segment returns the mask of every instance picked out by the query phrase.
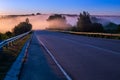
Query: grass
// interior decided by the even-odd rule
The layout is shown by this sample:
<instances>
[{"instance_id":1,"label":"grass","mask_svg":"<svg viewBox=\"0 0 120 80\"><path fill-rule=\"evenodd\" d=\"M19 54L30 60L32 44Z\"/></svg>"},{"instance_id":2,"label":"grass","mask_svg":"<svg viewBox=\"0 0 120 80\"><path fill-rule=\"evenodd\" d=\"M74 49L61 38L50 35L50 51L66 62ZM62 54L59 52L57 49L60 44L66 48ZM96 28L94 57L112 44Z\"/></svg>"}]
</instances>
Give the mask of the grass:
<instances>
[{"instance_id":1,"label":"grass","mask_svg":"<svg viewBox=\"0 0 120 80\"><path fill-rule=\"evenodd\" d=\"M66 31L59 31L61 32L70 34L79 35L91 37L96 37L100 38L113 39L119 39L120 41L120 34L116 34L104 33L99 33L85 32L80 32Z\"/></svg>"},{"instance_id":2,"label":"grass","mask_svg":"<svg viewBox=\"0 0 120 80\"><path fill-rule=\"evenodd\" d=\"M6 74L10 68L13 63L16 59L20 52L26 41L30 38L30 34L14 42L11 46L7 47L3 47L3 51L0 52L0 80L3 80Z\"/></svg>"}]
</instances>

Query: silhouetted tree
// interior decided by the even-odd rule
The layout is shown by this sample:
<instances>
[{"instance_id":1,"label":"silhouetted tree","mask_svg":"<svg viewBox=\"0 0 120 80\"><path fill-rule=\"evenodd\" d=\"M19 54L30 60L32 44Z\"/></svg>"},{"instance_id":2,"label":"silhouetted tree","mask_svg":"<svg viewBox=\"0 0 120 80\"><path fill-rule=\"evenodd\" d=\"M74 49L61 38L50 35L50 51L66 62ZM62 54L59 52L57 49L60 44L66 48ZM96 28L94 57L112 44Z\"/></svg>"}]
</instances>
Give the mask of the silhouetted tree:
<instances>
[{"instance_id":1,"label":"silhouetted tree","mask_svg":"<svg viewBox=\"0 0 120 80\"><path fill-rule=\"evenodd\" d=\"M58 19L61 20L66 21L66 18L64 16L57 14L56 14L49 16L50 17L46 20L49 21Z\"/></svg>"},{"instance_id":2,"label":"silhouetted tree","mask_svg":"<svg viewBox=\"0 0 120 80\"><path fill-rule=\"evenodd\" d=\"M41 15L41 13L36 13L36 15Z\"/></svg>"},{"instance_id":3,"label":"silhouetted tree","mask_svg":"<svg viewBox=\"0 0 120 80\"><path fill-rule=\"evenodd\" d=\"M32 25L29 23L29 19L27 18L25 22L22 22L18 24L18 25L13 28L13 31L14 35L18 35L29 31L32 29Z\"/></svg>"},{"instance_id":4,"label":"silhouetted tree","mask_svg":"<svg viewBox=\"0 0 120 80\"><path fill-rule=\"evenodd\" d=\"M4 40L10 38L8 36L2 33L0 33L0 40Z\"/></svg>"},{"instance_id":5,"label":"silhouetted tree","mask_svg":"<svg viewBox=\"0 0 120 80\"><path fill-rule=\"evenodd\" d=\"M91 31L92 24L91 26L92 23L90 19L90 17L89 13L84 11L83 13L80 13L77 24L77 30L80 31L88 31L86 32L90 31Z\"/></svg>"},{"instance_id":6,"label":"silhouetted tree","mask_svg":"<svg viewBox=\"0 0 120 80\"><path fill-rule=\"evenodd\" d=\"M73 26L69 28L68 31L77 31L77 27L75 26Z\"/></svg>"},{"instance_id":7,"label":"silhouetted tree","mask_svg":"<svg viewBox=\"0 0 120 80\"><path fill-rule=\"evenodd\" d=\"M63 16L58 14L54 14L54 15L49 16L47 20L49 24L49 28L47 29L60 29L58 30L62 29L66 29L68 27L66 26L71 26L67 24L66 18Z\"/></svg>"},{"instance_id":8,"label":"silhouetted tree","mask_svg":"<svg viewBox=\"0 0 120 80\"><path fill-rule=\"evenodd\" d=\"M120 26L119 24L117 29L118 33L120 33Z\"/></svg>"},{"instance_id":9,"label":"silhouetted tree","mask_svg":"<svg viewBox=\"0 0 120 80\"><path fill-rule=\"evenodd\" d=\"M30 19L26 18L26 23L30 24L29 23L29 20Z\"/></svg>"},{"instance_id":10,"label":"silhouetted tree","mask_svg":"<svg viewBox=\"0 0 120 80\"><path fill-rule=\"evenodd\" d=\"M116 33L117 31L118 25L112 22L109 23L109 24L105 26L105 31L109 33Z\"/></svg>"},{"instance_id":11,"label":"silhouetted tree","mask_svg":"<svg viewBox=\"0 0 120 80\"><path fill-rule=\"evenodd\" d=\"M101 25L103 24L97 23L93 23L92 26L91 31L94 32L103 32L104 30L103 26Z\"/></svg>"},{"instance_id":12,"label":"silhouetted tree","mask_svg":"<svg viewBox=\"0 0 120 80\"><path fill-rule=\"evenodd\" d=\"M36 14L32 13L31 16L34 16Z\"/></svg>"},{"instance_id":13,"label":"silhouetted tree","mask_svg":"<svg viewBox=\"0 0 120 80\"><path fill-rule=\"evenodd\" d=\"M12 37L13 36L12 32L8 31L4 34L8 36L8 37Z\"/></svg>"}]
</instances>

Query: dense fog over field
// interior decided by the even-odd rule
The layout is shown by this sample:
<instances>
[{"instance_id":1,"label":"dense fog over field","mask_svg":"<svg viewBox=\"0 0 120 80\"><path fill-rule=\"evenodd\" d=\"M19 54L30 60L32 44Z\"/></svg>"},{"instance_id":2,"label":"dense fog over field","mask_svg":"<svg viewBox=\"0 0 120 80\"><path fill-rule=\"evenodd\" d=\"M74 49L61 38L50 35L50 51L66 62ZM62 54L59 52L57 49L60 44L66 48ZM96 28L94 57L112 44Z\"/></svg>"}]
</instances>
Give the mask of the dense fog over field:
<instances>
[{"instance_id":1,"label":"dense fog over field","mask_svg":"<svg viewBox=\"0 0 120 80\"><path fill-rule=\"evenodd\" d=\"M0 19L0 32L12 31L12 30L15 26L16 25L20 23L21 22L25 21L26 18L29 18L30 23L33 25L33 30L42 29L46 29L44 28L48 27L48 24L46 20L50 15L37 15L35 16L31 16L19 17L15 17L11 18L13 17L8 18L4 18ZM98 18L98 22L102 23L104 25L108 24L109 22L113 22L117 24L120 24L120 17L96 17ZM75 16L66 16L67 23L73 26L75 26L77 22L77 18L79 17Z\"/></svg>"},{"instance_id":2,"label":"dense fog over field","mask_svg":"<svg viewBox=\"0 0 120 80\"><path fill-rule=\"evenodd\" d=\"M37 16L30 16L22 17L18 17L10 18L0 19L0 32L5 32L11 30L15 27L15 25L19 24L21 22L25 21L27 17L28 18L29 18L30 23L33 25L33 29L45 29L46 26L48 26L46 20L47 19L49 15L41 15Z\"/></svg>"}]
</instances>

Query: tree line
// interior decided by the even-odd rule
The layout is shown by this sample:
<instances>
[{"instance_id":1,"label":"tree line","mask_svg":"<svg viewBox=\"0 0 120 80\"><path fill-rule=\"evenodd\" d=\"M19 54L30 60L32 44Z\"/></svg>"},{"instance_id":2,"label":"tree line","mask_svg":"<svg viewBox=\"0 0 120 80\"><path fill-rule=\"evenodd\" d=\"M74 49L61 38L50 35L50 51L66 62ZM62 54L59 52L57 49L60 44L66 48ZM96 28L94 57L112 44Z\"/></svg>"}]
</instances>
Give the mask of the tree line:
<instances>
[{"instance_id":1,"label":"tree line","mask_svg":"<svg viewBox=\"0 0 120 80\"><path fill-rule=\"evenodd\" d=\"M81 32L102 32L115 33L119 33L120 31L120 25L118 25L114 23L110 22L108 25L104 26L100 23L95 20L98 18L93 19L97 22L92 22L91 19L91 15L87 12L83 11L83 13L80 13L79 17L78 18L77 25L75 26L64 28L62 30L66 30L74 31ZM59 30L61 30L60 27L61 29L61 25L60 25L61 24L67 25L68 26L72 26L68 24L65 17L59 14L55 14L50 16L49 16L47 20L49 23L49 27L46 29ZM60 23L59 25L55 25L53 23L51 26L51 21L54 21L52 20L57 20L58 22L59 23Z\"/></svg>"},{"instance_id":2,"label":"tree line","mask_svg":"<svg viewBox=\"0 0 120 80\"><path fill-rule=\"evenodd\" d=\"M102 32L115 33L119 33L120 31L120 25L118 25L114 23L111 22L105 26L103 26L100 22L99 24L96 20L96 22L92 22L90 18L91 17L89 13L84 11L83 13L80 13L78 20L76 29L74 29L74 31L78 31L87 32Z\"/></svg>"}]
</instances>

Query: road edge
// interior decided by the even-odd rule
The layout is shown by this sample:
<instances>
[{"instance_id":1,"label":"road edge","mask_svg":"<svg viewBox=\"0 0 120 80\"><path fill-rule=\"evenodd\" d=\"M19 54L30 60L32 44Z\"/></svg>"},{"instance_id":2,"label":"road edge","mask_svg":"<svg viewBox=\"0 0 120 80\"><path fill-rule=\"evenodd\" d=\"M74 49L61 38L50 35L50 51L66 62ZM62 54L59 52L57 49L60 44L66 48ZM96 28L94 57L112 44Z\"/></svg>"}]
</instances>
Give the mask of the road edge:
<instances>
[{"instance_id":1,"label":"road edge","mask_svg":"<svg viewBox=\"0 0 120 80\"><path fill-rule=\"evenodd\" d=\"M67 80L72 80L72 79L62 67L55 58L52 54L47 48L41 40L36 36L39 42L39 44L41 44L46 51L50 56L58 67L62 73L63 73Z\"/></svg>"},{"instance_id":2,"label":"road edge","mask_svg":"<svg viewBox=\"0 0 120 80\"><path fill-rule=\"evenodd\" d=\"M22 49L20 53L15 61L12 65L10 69L7 73L4 79L5 80L19 80L19 76L21 71L22 66L27 56L29 45L30 47L30 44L32 36L31 37L31 38L27 40Z\"/></svg>"}]
</instances>

